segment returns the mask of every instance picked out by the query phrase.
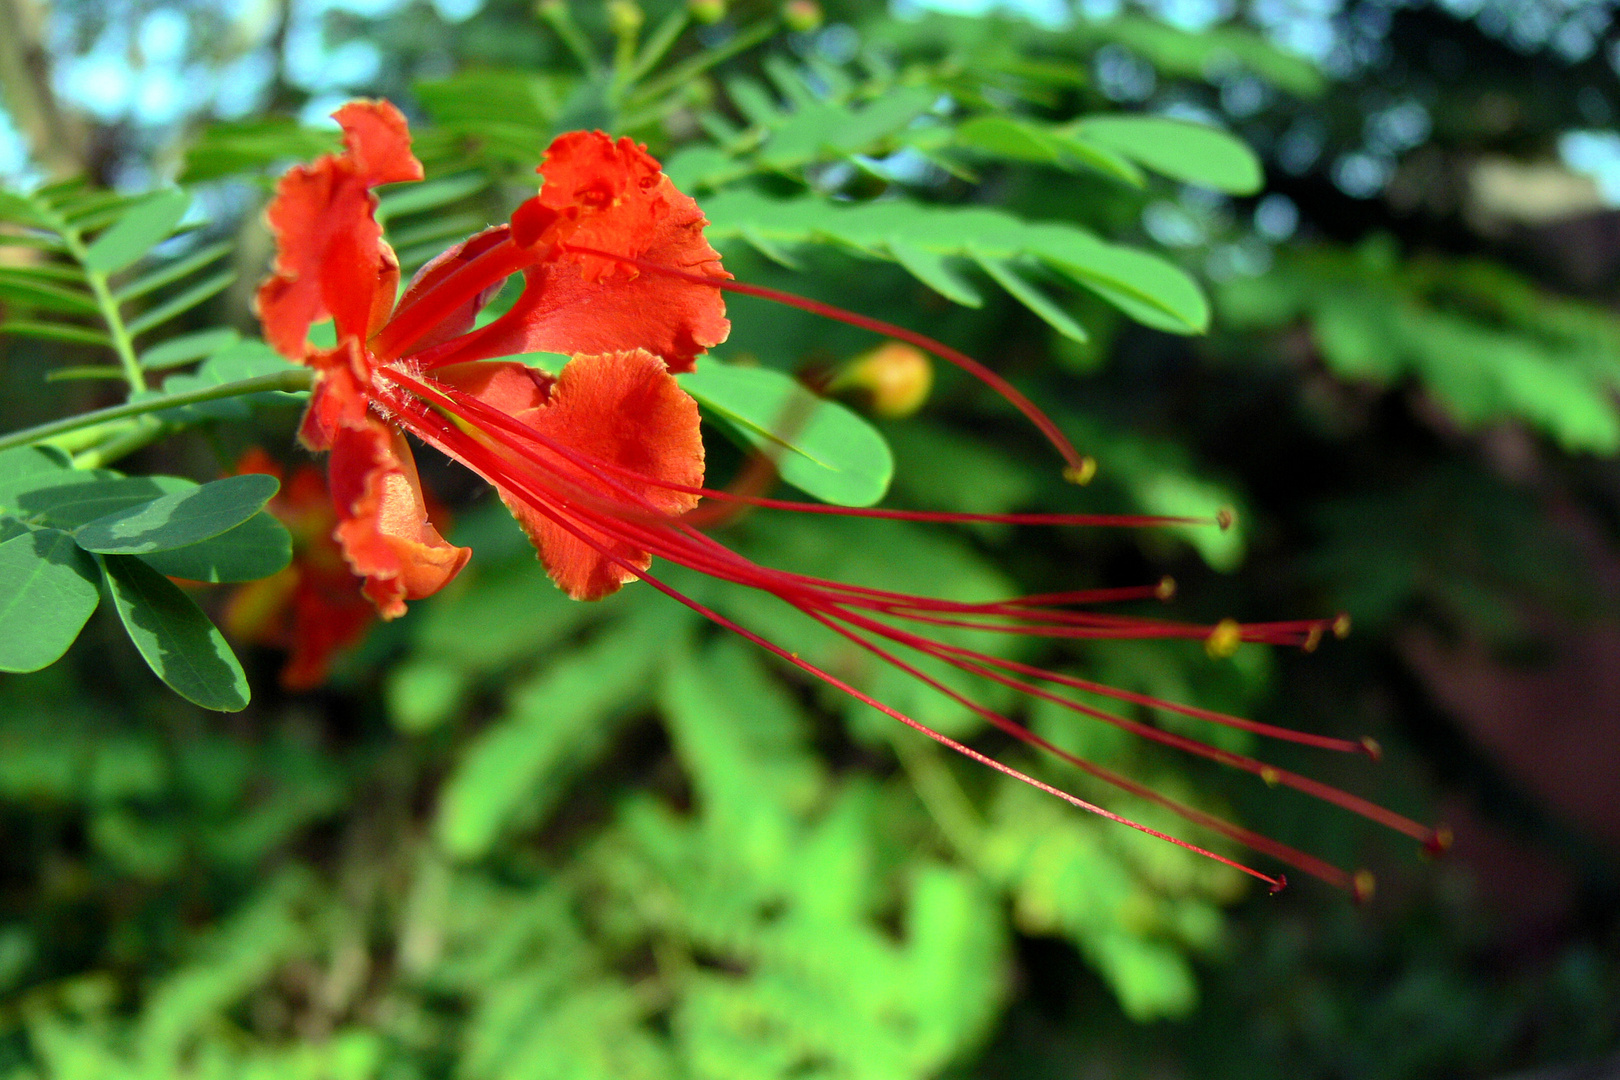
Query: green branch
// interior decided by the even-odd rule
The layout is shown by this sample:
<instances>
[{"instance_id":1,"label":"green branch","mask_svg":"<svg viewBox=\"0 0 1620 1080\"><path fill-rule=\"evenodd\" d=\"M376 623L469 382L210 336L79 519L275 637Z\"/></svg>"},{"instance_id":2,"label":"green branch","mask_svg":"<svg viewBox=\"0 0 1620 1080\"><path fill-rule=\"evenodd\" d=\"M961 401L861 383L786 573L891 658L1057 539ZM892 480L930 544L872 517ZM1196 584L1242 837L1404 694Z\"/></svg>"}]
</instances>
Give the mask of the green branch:
<instances>
[{"instance_id":1,"label":"green branch","mask_svg":"<svg viewBox=\"0 0 1620 1080\"><path fill-rule=\"evenodd\" d=\"M112 421L220 399L276 391L291 393L310 390L315 375L307 369L289 368L289 370L196 390L152 397L82 414L15 432L0 438L0 450L34 444L61 434Z\"/></svg>"}]
</instances>

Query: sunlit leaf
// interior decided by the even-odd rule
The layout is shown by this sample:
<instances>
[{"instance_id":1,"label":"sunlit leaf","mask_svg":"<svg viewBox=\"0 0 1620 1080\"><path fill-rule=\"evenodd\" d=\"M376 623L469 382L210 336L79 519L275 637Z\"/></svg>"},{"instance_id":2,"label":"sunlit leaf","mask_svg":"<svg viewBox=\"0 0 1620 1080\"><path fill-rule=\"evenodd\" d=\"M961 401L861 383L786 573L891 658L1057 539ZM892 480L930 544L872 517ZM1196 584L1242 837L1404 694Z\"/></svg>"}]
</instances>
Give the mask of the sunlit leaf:
<instances>
[{"instance_id":1,"label":"sunlit leaf","mask_svg":"<svg viewBox=\"0 0 1620 1080\"><path fill-rule=\"evenodd\" d=\"M255 473L224 478L202 486L169 494L137 506L129 507L89 521L74 531L75 540L86 550L106 554L138 555L187 547L232 530L257 514L280 486L273 476Z\"/></svg>"},{"instance_id":2,"label":"sunlit leaf","mask_svg":"<svg viewBox=\"0 0 1620 1080\"><path fill-rule=\"evenodd\" d=\"M1239 195L1254 194L1264 185L1264 169L1252 149L1235 136L1207 125L1164 117L1109 115L1084 118L1077 126L1078 133L1087 140L1113 150L1166 177Z\"/></svg>"},{"instance_id":3,"label":"sunlit leaf","mask_svg":"<svg viewBox=\"0 0 1620 1080\"><path fill-rule=\"evenodd\" d=\"M277 573L291 563L292 539L287 529L271 513L260 511L237 526L198 543L142 555L142 560L167 577L213 583L253 581Z\"/></svg>"},{"instance_id":4,"label":"sunlit leaf","mask_svg":"<svg viewBox=\"0 0 1620 1080\"><path fill-rule=\"evenodd\" d=\"M893 474L893 459L885 440L870 424L842 405L819 397L785 374L770 369L730 366L706 360L693 372L677 376L683 388L730 427L749 446L770 458L784 479L817 498L840 505L867 506L881 500Z\"/></svg>"},{"instance_id":5,"label":"sunlit leaf","mask_svg":"<svg viewBox=\"0 0 1620 1080\"><path fill-rule=\"evenodd\" d=\"M88 247L84 261L89 268L105 273L115 272L135 262L172 233L191 204L191 196L180 189L169 189L152 195L140 201L126 211Z\"/></svg>"}]
</instances>

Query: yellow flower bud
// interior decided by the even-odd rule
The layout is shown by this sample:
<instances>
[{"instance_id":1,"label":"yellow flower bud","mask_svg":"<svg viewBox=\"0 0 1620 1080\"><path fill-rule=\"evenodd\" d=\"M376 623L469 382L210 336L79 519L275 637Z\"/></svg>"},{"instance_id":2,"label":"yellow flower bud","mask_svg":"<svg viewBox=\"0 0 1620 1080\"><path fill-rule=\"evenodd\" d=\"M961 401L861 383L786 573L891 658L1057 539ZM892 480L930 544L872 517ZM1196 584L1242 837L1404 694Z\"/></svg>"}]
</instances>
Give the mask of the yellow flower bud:
<instances>
[{"instance_id":1,"label":"yellow flower bud","mask_svg":"<svg viewBox=\"0 0 1620 1080\"><path fill-rule=\"evenodd\" d=\"M855 391L874 415L885 418L901 418L914 413L926 400L932 385L932 365L928 356L917 347L891 340L857 357L833 380L832 389Z\"/></svg>"},{"instance_id":2,"label":"yellow flower bud","mask_svg":"<svg viewBox=\"0 0 1620 1080\"><path fill-rule=\"evenodd\" d=\"M635 0L610 0L607 6L608 23L613 33L619 37L629 37L638 33L644 22L644 13Z\"/></svg>"},{"instance_id":3,"label":"yellow flower bud","mask_svg":"<svg viewBox=\"0 0 1620 1080\"><path fill-rule=\"evenodd\" d=\"M688 0L687 7L692 18L700 24L711 25L720 21L726 15L727 7L725 0Z\"/></svg>"}]
</instances>

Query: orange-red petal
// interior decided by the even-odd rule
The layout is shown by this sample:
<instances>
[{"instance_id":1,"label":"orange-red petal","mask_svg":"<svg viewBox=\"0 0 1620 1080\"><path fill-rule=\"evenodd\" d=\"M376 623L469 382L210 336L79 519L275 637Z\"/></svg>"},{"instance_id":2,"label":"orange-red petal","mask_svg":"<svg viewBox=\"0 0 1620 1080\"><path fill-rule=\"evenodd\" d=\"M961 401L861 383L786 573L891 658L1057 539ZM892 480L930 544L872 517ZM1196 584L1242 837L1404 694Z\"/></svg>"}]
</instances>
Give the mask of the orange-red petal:
<instances>
[{"instance_id":1,"label":"orange-red petal","mask_svg":"<svg viewBox=\"0 0 1620 1080\"><path fill-rule=\"evenodd\" d=\"M333 114L344 130L345 152L324 155L308 166L295 166L282 177L265 215L278 244L272 275L261 285L256 303L268 342L284 356L303 361L309 325L328 316L334 318L339 336L363 339L385 319L394 299L399 269L374 217L376 202L369 189L380 184L422 179L422 168L410 151L410 139L404 116L387 101L355 101Z\"/></svg>"},{"instance_id":2,"label":"orange-red petal","mask_svg":"<svg viewBox=\"0 0 1620 1080\"><path fill-rule=\"evenodd\" d=\"M429 521L425 501L411 451L403 436L374 420L361 427L339 427L332 442L329 471L333 501L340 520L335 534L353 574L365 578L364 594L371 599L384 619L393 619L406 611L405 601L423 598L437 592L459 572L470 556L470 550L447 543Z\"/></svg>"},{"instance_id":3,"label":"orange-red petal","mask_svg":"<svg viewBox=\"0 0 1620 1080\"><path fill-rule=\"evenodd\" d=\"M578 453L647 479L624 480L621 492L559 461L553 482L575 487L604 506L629 515L680 514L697 505L697 495L675 491L661 484L701 487L705 462L697 406L654 354L638 350L574 357L553 383L518 364L472 364L444 369L434 374ZM499 488L501 496L534 543L549 576L571 597L588 601L609 595L650 565L650 553L571 520L586 540L548 518L511 491Z\"/></svg>"},{"instance_id":4,"label":"orange-red petal","mask_svg":"<svg viewBox=\"0 0 1620 1080\"><path fill-rule=\"evenodd\" d=\"M644 349L662 358L672 371L689 371L696 356L725 340L729 327L720 290L665 276L616 259L580 253L580 248L607 252L703 276L729 278L702 232L707 222L697 204L675 187L652 156L628 138L616 141L601 132L571 132L555 139L539 168L545 181L539 195L521 207L512 220L514 241L546 251L527 275L527 291L512 312L483 332L477 350L484 357L531 351L589 354Z\"/></svg>"}]
</instances>

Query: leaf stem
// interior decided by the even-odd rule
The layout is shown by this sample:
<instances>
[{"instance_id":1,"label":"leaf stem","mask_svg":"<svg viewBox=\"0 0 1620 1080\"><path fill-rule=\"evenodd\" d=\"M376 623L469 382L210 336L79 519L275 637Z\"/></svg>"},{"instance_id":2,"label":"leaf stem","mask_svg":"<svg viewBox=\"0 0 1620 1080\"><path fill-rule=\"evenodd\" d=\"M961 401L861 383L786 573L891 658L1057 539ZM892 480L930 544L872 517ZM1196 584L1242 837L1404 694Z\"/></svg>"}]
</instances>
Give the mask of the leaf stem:
<instances>
[{"instance_id":1,"label":"leaf stem","mask_svg":"<svg viewBox=\"0 0 1620 1080\"><path fill-rule=\"evenodd\" d=\"M112 294L106 273L89 266L87 250L76 229L64 228L60 232L70 254L81 266L97 305L99 313L108 330L125 379L132 395L146 391L147 385L133 346L133 340L123 319L117 301Z\"/></svg>"},{"instance_id":2,"label":"leaf stem","mask_svg":"<svg viewBox=\"0 0 1620 1080\"><path fill-rule=\"evenodd\" d=\"M142 417L135 420L124 432L73 455L73 466L78 469L92 469L104 467L162 437L171 430L171 425L149 417Z\"/></svg>"},{"instance_id":3,"label":"leaf stem","mask_svg":"<svg viewBox=\"0 0 1620 1080\"><path fill-rule=\"evenodd\" d=\"M629 108L644 104L682 85L708 69L769 38L778 28L778 21L771 17L741 31L734 37L721 45L690 57L666 71L662 76L643 85L625 101L625 106Z\"/></svg>"},{"instance_id":4,"label":"leaf stem","mask_svg":"<svg viewBox=\"0 0 1620 1080\"><path fill-rule=\"evenodd\" d=\"M681 6L671 13L655 30L642 47L640 52L624 74L623 83L627 86L632 85L645 76L676 42L688 24L689 16L686 6Z\"/></svg>"},{"instance_id":5,"label":"leaf stem","mask_svg":"<svg viewBox=\"0 0 1620 1080\"><path fill-rule=\"evenodd\" d=\"M594 78L602 73L602 64L593 51L590 43L574 20L568 8L568 4L559 0L543 0L538 6L538 13L551 27L588 75Z\"/></svg>"},{"instance_id":6,"label":"leaf stem","mask_svg":"<svg viewBox=\"0 0 1620 1080\"><path fill-rule=\"evenodd\" d=\"M290 368L286 371L258 376L231 383L173 394L150 397L17 431L0 438L0 450L37 443L55 436L115 420L144 415L172 408L227 398L272 391L297 392L311 389L315 373L303 368Z\"/></svg>"}]
</instances>

